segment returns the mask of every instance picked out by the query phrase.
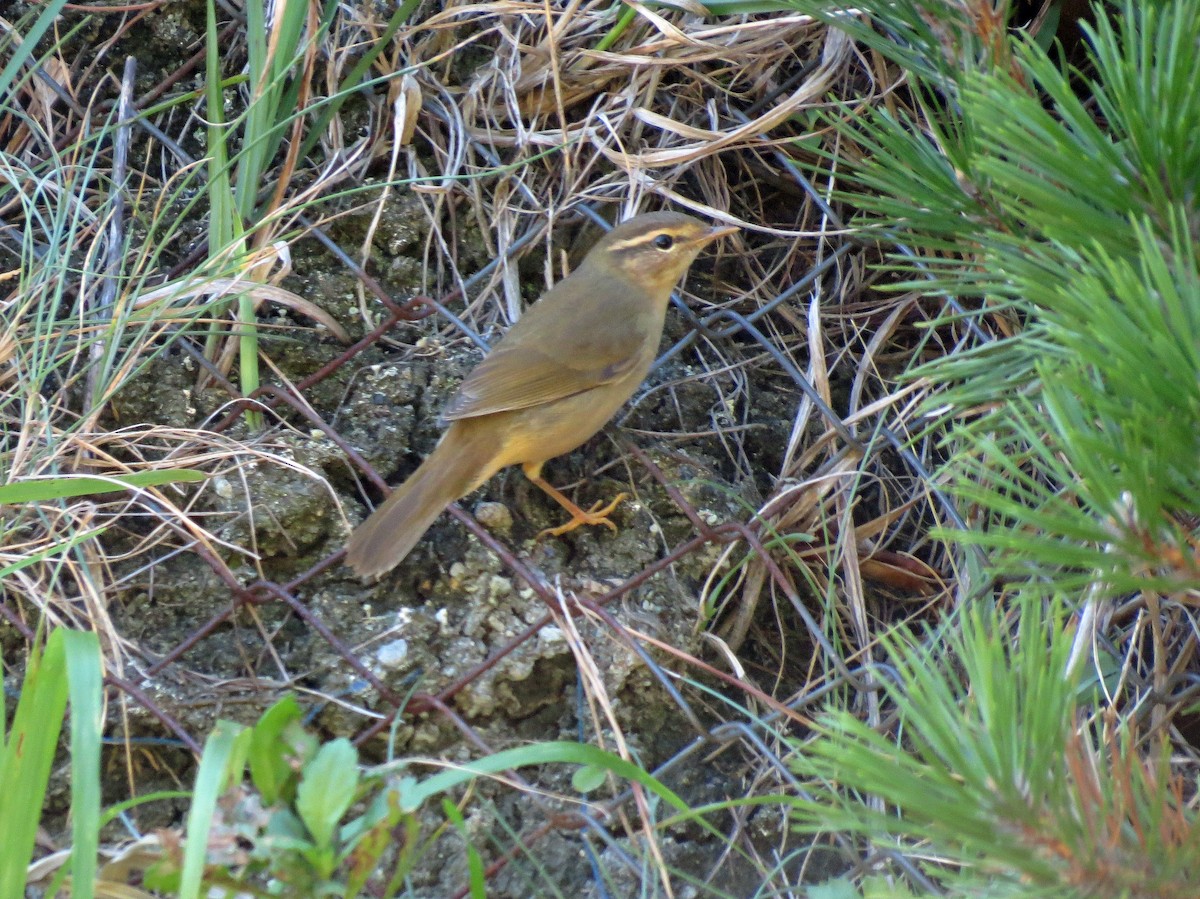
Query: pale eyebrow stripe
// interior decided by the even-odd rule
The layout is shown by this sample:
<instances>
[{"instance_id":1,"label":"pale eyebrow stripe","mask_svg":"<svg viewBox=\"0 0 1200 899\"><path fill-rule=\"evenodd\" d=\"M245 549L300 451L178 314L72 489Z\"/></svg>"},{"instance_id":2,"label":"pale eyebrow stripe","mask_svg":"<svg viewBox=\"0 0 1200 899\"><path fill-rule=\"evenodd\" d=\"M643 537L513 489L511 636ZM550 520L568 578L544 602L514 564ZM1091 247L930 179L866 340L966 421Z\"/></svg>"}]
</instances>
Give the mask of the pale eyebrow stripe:
<instances>
[{"instance_id":1,"label":"pale eyebrow stripe","mask_svg":"<svg viewBox=\"0 0 1200 899\"><path fill-rule=\"evenodd\" d=\"M645 244L663 234L668 234L668 236L673 236L669 232L665 231L657 231L629 238L612 244L610 249L617 250L624 250Z\"/></svg>"}]
</instances>

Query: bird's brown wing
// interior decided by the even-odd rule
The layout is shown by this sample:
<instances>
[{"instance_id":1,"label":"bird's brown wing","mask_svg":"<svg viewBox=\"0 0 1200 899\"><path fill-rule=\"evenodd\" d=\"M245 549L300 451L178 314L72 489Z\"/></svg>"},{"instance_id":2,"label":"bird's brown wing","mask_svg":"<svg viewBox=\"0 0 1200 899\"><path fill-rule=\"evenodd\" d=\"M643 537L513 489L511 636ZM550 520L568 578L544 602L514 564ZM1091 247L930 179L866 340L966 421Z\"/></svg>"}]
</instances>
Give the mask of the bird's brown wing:
<instances>
[{"instance_id":1,"label":"bird's brown wing","mask_svg":"<svg viewBox=\"0 0 1200 899\"><path fill-rule=\"evenodd\" d=\"M638 287L608 273L598 278L585 262L580 270L551 289L520 318L480 364L468 376L442 413L443 422L538 406L609 384L632 372L645 359L646 343L652 339L656 347L660 334L643 321L645 308L650 304Z\"/></svg>"},{"instance_id":2,"label":"bird's brown wing","mask_svg":"<svg viewBox=\"0 0 1200 899\"><path fill-rule=\"evenodd\" d=\"M625 346L621 352L601 353L593 345L585 352L573 354L561 347L549 354L522 341L509 346L499 344L465 380L442 412L442 421L450 421L542 405L611 383L632 371L641 355Z\"/></svg>"}]
</instances>

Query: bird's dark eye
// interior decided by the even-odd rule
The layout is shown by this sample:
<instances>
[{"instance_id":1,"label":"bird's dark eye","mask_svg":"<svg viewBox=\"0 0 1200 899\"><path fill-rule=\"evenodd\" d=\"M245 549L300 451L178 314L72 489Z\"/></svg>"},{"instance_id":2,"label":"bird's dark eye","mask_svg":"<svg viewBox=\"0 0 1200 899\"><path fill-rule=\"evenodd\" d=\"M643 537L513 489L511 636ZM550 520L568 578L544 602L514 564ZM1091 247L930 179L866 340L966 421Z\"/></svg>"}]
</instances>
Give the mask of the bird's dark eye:
<instances>
[{"instance_id":1,"label":"bird's dark eye","mask_svg":"<svg viewBox=\"0 0 1200 899\"><path fill-rule=\"evenodd\" d=\"M664 234L660 234L653 241L654 246L659 249L665 251L671 249L674 244L674 240L670 235Z\"/></svg>"}]
</instances>

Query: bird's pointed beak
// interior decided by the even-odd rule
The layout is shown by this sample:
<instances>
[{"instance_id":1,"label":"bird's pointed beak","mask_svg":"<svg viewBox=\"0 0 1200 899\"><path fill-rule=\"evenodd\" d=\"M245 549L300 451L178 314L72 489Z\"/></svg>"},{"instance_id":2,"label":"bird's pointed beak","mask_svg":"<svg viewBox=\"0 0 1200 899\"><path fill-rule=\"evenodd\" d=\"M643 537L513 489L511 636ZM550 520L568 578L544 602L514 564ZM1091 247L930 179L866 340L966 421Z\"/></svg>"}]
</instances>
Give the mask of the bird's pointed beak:
<instances>
[{"instance_id":1,"label":"bird's pointed beak","mask_svg":"<svg viewBox=\"0 0 1200 899\"><path fill-rule=\"evenodd\" d=\"M729 225L718 225L709 229L702 237L702 244L705 245L725 236L731 235L740 231L740 227Z\"/></svg>"}]
</instances>

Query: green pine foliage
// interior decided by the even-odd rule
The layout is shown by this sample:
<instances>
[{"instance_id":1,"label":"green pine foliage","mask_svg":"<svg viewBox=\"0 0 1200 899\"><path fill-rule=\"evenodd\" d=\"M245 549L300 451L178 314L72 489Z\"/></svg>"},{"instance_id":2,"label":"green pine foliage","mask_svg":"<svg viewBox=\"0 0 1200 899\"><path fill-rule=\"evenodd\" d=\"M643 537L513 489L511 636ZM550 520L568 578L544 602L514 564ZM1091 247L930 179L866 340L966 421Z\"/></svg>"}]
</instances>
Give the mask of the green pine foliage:
<instances>
[{"instance_id":1,"label":"green pine foliage","mask_svg":"<svg viewBox=\"0 0 1200 899\"><path fill-rule=\"evenodd\" d=\"M916 251L892 257L901 289L959 297L986 330L1002 318L1009 334L925 365L914 373L941 386L933 403L952 424L945 478L970 504L976 530L948 536L990 547L995 575L1050 593L1099 585L1106 594L1133 590L1194 591L1200 581L1192 513L1200 509L1200 345L1200 272L1195 247L1200 225L1200 90L1200 19L1193 3L1182 1L1098 8L1096 24L1087 28L1089 60L1078 69L1064 66L1032 38L1009 38L1003 64L964 66L953 82L914 79L925 115L921 122L882 112L842 125L864 150L854 201L868 212L880 235Z\"/></svg>"},{"instance_id":2,"label":"green pine foliage","mask_svg":"<svg viewBox=\"0 0 1200 899\"><path fill-rule=\"evenodd\" d=\"M961 339L957 349L910 372L931 386L927 432L941 434L945 456L940 481L956 495L970 527L941 536L984 549L987 569L962 590L959 610L927 631L896 630L880 640L879 715L832 709L797 755L810 792L795 819L807 834L848 833L906 863L877 869L898 876L889 892L876 877L858 882L863 894L906 896L936 888L954 896L1192 896L1200 879L1193 752L1171 725L1189 703L1171 698L1180 678L1194 677L1195 607L1200 596L1200 138L1200 16L1190 0L1096 5L1074 65L1042 36L1021 34L1006 3L866 2L863 17L845 17L796 0L904 71L908 105L833 118L851 175L842 196L865 213L859 223L890 252L886 262L893 288L923 296L941 314L934 326ZM1104 598L1121 601L1121 620L1104 615Z\"/></svg>"},{"instance_id":3,"label":"green pine foliage","mask_svg":"<svg viewBox=\"0 0 1200 899\"><path fill-rule=\"evenodd\" d=\"M825 734L800 753L795 767L815 784L812 796L799 802L795 818L801 831L814 834L851 833L868 836L883 846L908 844L948 895L977 899L1003 897L1147 896L1180 897L1193 895L1200 864L1200 829L1187 805L1188 783L1170 771L1164 742L1144 760L1135 730L1106 715L1079 726L1078 700L1089 696L1068 673L1071 646L1063 606L1023 594L1008 611L981 602L930 633L893 633L882 640L891 676L879 682L897 723L898 741L846 712L831 712L820 722ZM903 886L888 895L911 895Z\"/></svg>"}]
</instances>

